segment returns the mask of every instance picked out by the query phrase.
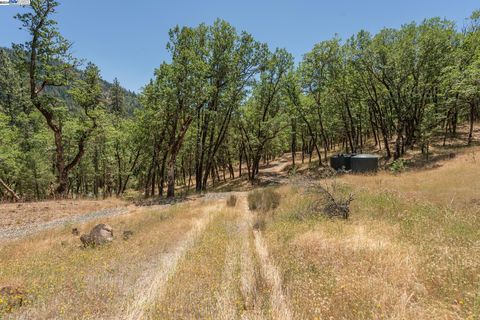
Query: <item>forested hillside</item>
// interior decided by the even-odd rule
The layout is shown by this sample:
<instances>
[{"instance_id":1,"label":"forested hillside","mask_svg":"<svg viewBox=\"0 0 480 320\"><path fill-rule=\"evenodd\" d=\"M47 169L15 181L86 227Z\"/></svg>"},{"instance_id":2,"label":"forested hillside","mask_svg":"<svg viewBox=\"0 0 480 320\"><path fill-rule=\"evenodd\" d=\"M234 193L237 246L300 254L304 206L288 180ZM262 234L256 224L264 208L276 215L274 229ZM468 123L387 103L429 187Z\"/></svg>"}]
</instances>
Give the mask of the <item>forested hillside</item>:
<instances>
[{"instance_id":1,"label":"forested hillside","mask_svg":"<svg viewBox=\"0 0 480 320\"><path fill-rule=\"evenodd\" d=\"M123 97L125 112L129 115L133 115L135 109L141 108L141 106L136 93L122 87L118 79L114 78L113 83L100 79L100 83L104 97L111 97L114 90L118 90ZM46 91L57 97L63 101L69 111L75 111L78 107L72 97L68 92L69 86L61 86L57 87L52 87L46 88ZM2 54L2 60L5 53L9 62L4 63L12 63L16 56L13 49L4 47L0 47L0 51L4 51ZM82 77L82 70L79 69L74 72L76 77Z\"/></svg>"},{"instance_id":2,"label":"forested hillside","mask_svg":"<svg viewBox=\"0 0 480 320\"><path fill-rule=\"evenodd\" d=\"M285 152L303 151L323 166L330 151L358 152L374 147L387 158L397 159L413 148L418 148L427 156L433 138L440 135L447 140L456 136L459 125L468 125L468 134L465 144L473 144L473 129L480 113L480 11L475 11L463 26L457 26L451 21L435 18L405 24L400 29L386 28L374 35L363 29L348 39L333 38L314 44L297 66L287 49L273 48L256 40L247 32L237 30L226 21L218 20L212 25L189 27L176 26L170 30L167 48L171 58L169 63L160 61L152 79L138 96L122 89L118 81L110 85L101 79L99 68L91 63L83 65L70 53L71 43L62 37L54 19L58 3L51 0L33 0L30 12L16 17L18 23L30 37L29 41L0 53L0 199L43 199L48 197L83 196L107 197L134 190L148 197L163 195L174 196L177 187L182 186L202 191L218 181L243 173L254 183L262 162Z\"/></svg>"}]
</instances>

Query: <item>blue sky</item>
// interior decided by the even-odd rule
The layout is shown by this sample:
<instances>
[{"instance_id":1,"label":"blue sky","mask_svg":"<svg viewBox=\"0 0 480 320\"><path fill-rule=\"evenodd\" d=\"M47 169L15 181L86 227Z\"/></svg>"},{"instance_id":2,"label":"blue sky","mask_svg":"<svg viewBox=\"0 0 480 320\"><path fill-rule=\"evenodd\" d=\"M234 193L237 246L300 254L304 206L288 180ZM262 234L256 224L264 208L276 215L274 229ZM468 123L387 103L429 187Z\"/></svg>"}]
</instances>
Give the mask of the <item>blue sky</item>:
<instances>
[{"instance_id":1,"label":"blue sky","mask_svg":"<svg viewBox=\"0 0 480 320\"><path fill-rule=\"evenodd\" d=\"M65 37L74 43L73 51L76 56L94 62L101 68L103 78L110 82L116 76L123 86L131 90L137 91L152 78L153 71L161 62L169 59L165 48L168 38L168 29L178 24L193 26L203 22L211 24L217 17L227 20L239 30L244 30L252 34L259 41L266 42L272 47L283 47L293 54L298 61L317 42L328 39L337 34L342 38L346 38L363 28L374 33L384 27L398 27L405 23L435 16L444 17L454 21L461 26L474 9L480 9L480 2L476 0L328 0L255 0L186 0L164 1L145 0L125 1L62 0L56 15L61 31ZM13 42L21 42L25 40L25 32L18 30L19 23L11 17L22 8L11 6L0 6L0 46L9 46Z\"/></svg>"}]
</instances>

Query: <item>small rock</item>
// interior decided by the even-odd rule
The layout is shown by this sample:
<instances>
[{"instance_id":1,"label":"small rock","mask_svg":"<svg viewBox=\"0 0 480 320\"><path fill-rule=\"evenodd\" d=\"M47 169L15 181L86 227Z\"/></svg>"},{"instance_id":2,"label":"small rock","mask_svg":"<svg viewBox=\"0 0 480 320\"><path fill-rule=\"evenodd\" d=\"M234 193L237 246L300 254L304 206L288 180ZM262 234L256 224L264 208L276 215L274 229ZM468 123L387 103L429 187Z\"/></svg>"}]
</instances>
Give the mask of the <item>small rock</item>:
<instances>
[{"instance_id":1,"label":"small rock","mask_svg":"<svg viewBox=\"0 0 480 320\"><path fill-rule=\"evenodd\" d=\"M98 224L91 230L89 234L83 234L80 238L81 242L85 247L90 246L102 245L113 241L113 228L108 225L104 224Z\"/></svg>"},{"instance_id":2,"label":"small rock","mask_svg":"<svg viewBox=\"0 0 480 320\"><path fill-rule=\"evenodd\" d=\"M128 240L134 233L133 231L129 230L125 230L123 233L123 240Z\"/></svg>"},{"instance_id":3,"label":"small rock","mask_svg":"<svg viewBox=\"0 0 480 320\"><path fill-rule=\"evenodd\" d=\"M89 234L84 234L80 236L80 240L82 243L84 247L90 246L94 246L94 244Z\"/></svg>"},{"instance_id":4,"label":"small rock","mask_svg":"<svg viewBox=\"0 0 480 320\"><path fill-rule=\"evenodd\" d=\"M79 234L79 232L78 228L73 228L72 230L72 234L76 236L80 235Z\"/></svg>"}]
</instances>

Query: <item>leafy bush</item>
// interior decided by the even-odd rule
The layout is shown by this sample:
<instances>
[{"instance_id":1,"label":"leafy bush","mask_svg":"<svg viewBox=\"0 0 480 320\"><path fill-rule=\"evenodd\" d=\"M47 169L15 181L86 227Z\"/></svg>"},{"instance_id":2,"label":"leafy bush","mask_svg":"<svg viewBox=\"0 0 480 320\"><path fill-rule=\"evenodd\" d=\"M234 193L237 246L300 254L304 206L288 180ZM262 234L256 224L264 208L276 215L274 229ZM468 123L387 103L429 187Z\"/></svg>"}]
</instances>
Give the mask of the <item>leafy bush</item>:
<instances>
[{"instance_id":1,"label":"leafy bush","mask_svg":"<svg viewBox=\"0 0 480 320\"><path fill-rule=\"evenodd\" d=\"M138 199L142 198L142 194L139 191L131 189L127 189L122 195L121 198L127 201L134 201Z\"/></svg>"},{"instance_id":2,"label":"leafy bush","mask_svg":"<svg viewBox=\"0 0 480 320\"><path fill-rule=\"evenodd\" d=\"M298 167L295 165L291 166L288 170L288 175L292 177L296 176Z\"/></svg>"},{"instance_id":3,"label":"leafy bush","mask_svg":"<svg viewBox=\"0 0 480 320\"><path fill-rule=\"evenodd\" d=\"M250 193L247 198L248 204L250 210L255 210L268 211L277 208L280 202L280 196L277 192L272 189L265 189L263 190L256 190Z\"/></svg>"},{"instance_id":4,"label":"leafy bush","mask_svg":"<svg viewBox=\"0 0 480 320\"><path fill-rule=\"evenodd\" d=\"M405 159L398 159L394 161L393 162L390 166L390 171L395 174L397 174L405 171L407 168Z\"/></svg>"},{"instance_id":5,"label":"leafy bush","mask_svg":"<svg viewBox=\"0 0 480 320\"><path fill-rule=\"evenodd\" d=\"M249 210L257 210L259 205L261 202L262 195L260 191L255 190L255 191L252 192L248 194L247 198Z\"/></svg>"}]
</instances>

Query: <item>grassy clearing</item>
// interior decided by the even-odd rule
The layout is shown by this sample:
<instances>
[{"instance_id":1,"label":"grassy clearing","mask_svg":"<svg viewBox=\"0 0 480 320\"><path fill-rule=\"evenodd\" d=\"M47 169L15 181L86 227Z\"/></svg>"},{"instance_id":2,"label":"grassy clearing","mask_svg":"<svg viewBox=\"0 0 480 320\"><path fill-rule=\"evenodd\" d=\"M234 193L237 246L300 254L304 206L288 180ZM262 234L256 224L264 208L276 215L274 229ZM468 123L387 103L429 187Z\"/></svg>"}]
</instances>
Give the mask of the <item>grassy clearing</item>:
<instances>
[{"instance_id":1,"label":"grassy clearing","mask_svg":"<svg viewBox=\"0 0 480 320\"><path fill-rule=\"evenodd\" d=\"M240 193L226 199L209 202L200 200L176 205L169 209L143 208L129 214L101 220L113 226L116 239L111 245L90 249L81 249L78 238L71 235L71 225L20 240L8 242L0 248L0 286L21 287L26 293L26 304L10 314L0 311L0 319L73 319L125 318L133 305L133 314L155 319L269 319L273 318L318 319L480 319L480 174L475 154L470 152L428 171L412 171L394 175L384 172L374 175L348 175L324 183L336 183L338 196L355 193L349 220L327 218L321 212L323 195L305 191L300 182L278 188L258 189L248 195ZM120 239L123 230L133 230L133 236L127 241ZM93 221L80 227L83 234L99 221ZM203 228L189 237L201 221Z\"/></svg>"},{"instance_id":2,"label":"grassy clearing","mask_svg":"<svg viewBox=\"0 0 480 320\"><path fill-rule=\"evenodd\" d=\"M50 231L19 241L12 242L0 248L0 284L5 285L18 285L28 290L28 303L11 314L0 314L0 318L25 319L54 318L58 319L87 318L105 318L117 313L132 287L142 276L142 272L152 259L168 250L191 228L192 222L201 212L204 204L174 206L168 210L142 209L125 216L102 220L113 226L116 239L111 245L93 249L81 249L78 237L73 237L68 226L62 230ZM127 241L121 240L121 232L126 229L135 231L133 237ZM82 227L82 232L90 229L96 222L92 222Z\"/></svg>"},{"instance_id":3,"label":"grassy clearing","mask_svg":"<svg viewBox=\"0 0 480 320\"><path fill-rule=\"evenodd\" d=\"M360 319L383 318L406 319L475 319L480 317L480 208L477 203L480 187L480 174L476 160L467 154L436 169L425 172L414 172L393 176L383 173L376 176L346 176L339 181L345 188L356 193L356 198L352 203L352 214L349 220L326 219L320 216L309 216L302 220L298 218L313 199L290 187L283 187L280 191L286 198L275 212L273 220L266 224L265 234L272 254L279 263L284 274L284 286L290 297L295 318L333 318Z\"/></svg>"},{"instance_id":4,"label":"grassy clearing","mask_svg":"<svg viewBox=\"0 0 480 320\"><path fill-rule=\"evenodd\" d=\"M382 172L375 176L366 178L362 175L349 175L343 176L341 180L360 189L373 193L380 193L385 192L392 193L406 201L417 200L423 202L436 204L453 209L464 209L472 206L480 200L480 182L478 170L480 163L480 148L466 149L454 159L437 163L435 169L421 170L410 170L404 173L397 175L393 175L387 172Z\"/></svg>"}]
</instances>

